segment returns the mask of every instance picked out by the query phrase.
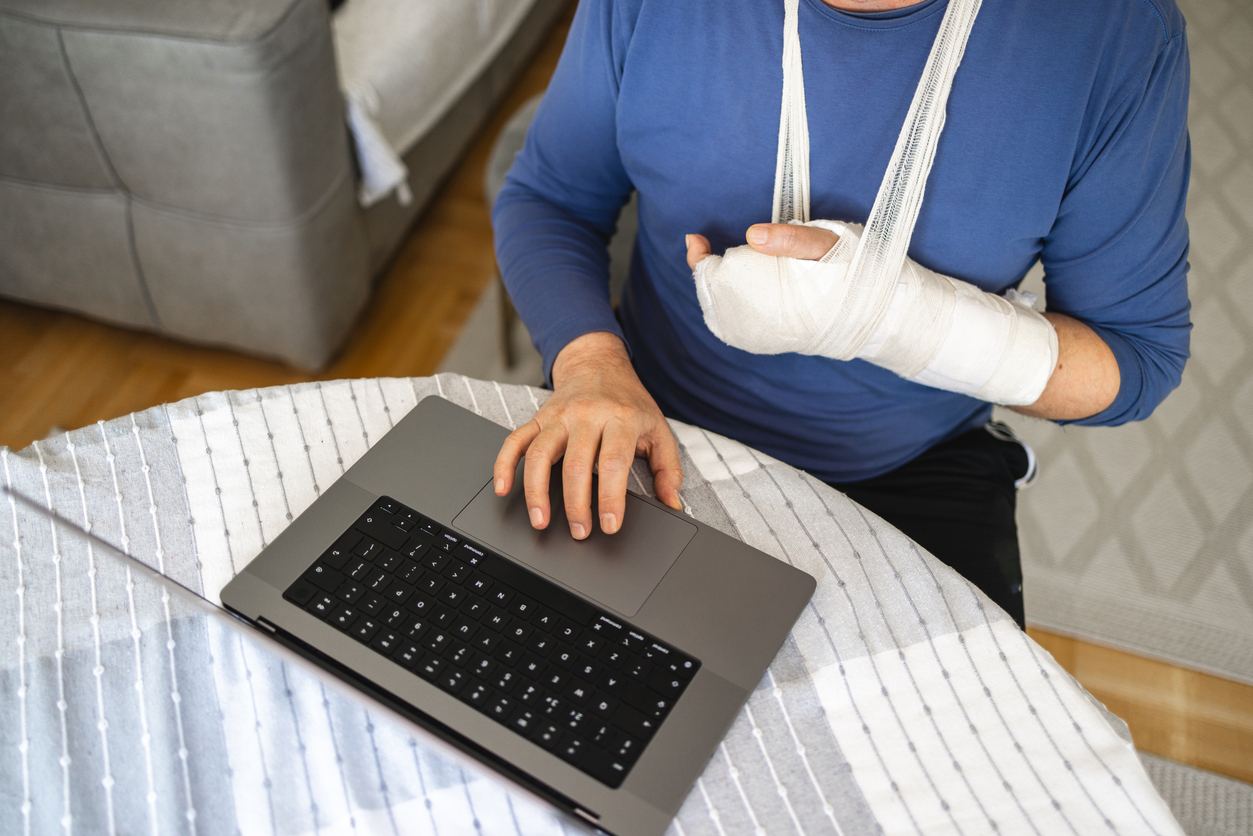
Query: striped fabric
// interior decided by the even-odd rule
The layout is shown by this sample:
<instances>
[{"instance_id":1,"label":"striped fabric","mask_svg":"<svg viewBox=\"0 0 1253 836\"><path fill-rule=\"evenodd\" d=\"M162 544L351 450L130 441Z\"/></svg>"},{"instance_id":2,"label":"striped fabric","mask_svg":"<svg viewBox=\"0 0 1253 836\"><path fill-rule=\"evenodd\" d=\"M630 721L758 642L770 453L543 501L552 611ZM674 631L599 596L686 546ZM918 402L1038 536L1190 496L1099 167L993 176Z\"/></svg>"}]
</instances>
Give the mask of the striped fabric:
<instances>
[{"instance_id":1,"label":"striped fabric","mask_svg":"<svg viewBox=\"0 0 1253 836\"><path fill-rule=\"evenodd\" d=\"M683 495L688 513L814 575L819 581L816 595L672 824L675 836L750 834L1180 834L1117 722L974 588L886 524L813 478L733 441L677 423L687 477ZM242 630L229 630L189 612L107 554L15 503L0 504L0 833L162 833L555 834L583 831L583 826L432 740L409 735L361 699L346 698L307 672L284 665ZM209 394L68 433L15 452L0 447L4 483L75 520L209 599L420 398L436 393L509 427L531 418L546 392L441 374L435 378L360 380ZM632 488L650 493L647 469L638 461Z\"/></svg>"}]
</instances>

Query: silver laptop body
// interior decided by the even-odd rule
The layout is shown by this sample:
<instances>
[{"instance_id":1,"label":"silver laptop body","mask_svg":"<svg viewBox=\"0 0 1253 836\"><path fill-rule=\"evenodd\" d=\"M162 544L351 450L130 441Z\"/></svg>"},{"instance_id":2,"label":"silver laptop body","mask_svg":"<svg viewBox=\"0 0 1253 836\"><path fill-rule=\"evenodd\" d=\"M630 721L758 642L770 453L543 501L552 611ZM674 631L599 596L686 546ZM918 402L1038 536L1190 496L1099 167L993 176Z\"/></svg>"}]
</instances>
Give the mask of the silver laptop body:
<instances>
[{"instance_id":1,"label":"silver laptop body","mask_svg":"<svg viewBox=\"0 0 1253 836\"><path fill-rule=\"evenodd\" d=\"M611 537L597 531L584 542L569 537L557 467L554 471L552 521L544 533L530 528L519 484L503 499L492 492L492 466L508 430L440 398L424 399L221 591L222 601L232 612L556 804L617 836L655 836L666 828L813 593L815 582L809 575L648 498L629 493L623 528ZM369 583L383 585L384 610L372 615L361 606L378 607ZM375 560L394 571L386 575L361 561ZM540 687L536 675L550 678L554 688ZM332 605L341 627L325 620ZM619 758L618 747L633 747L635 754ZM502 640L489 622L511 632Z\"/></svg>"}]
</instances>

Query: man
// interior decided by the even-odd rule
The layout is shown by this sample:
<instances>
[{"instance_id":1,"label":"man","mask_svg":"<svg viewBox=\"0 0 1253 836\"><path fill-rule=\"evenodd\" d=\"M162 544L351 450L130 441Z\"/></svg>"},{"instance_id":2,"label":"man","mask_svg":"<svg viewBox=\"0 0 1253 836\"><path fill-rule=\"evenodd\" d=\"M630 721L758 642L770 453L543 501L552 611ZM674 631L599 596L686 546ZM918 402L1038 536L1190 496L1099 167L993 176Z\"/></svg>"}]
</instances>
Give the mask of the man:
<instances>
[{"instance_id":1,"label":"man","mask_svg":"<svg viewBox=\"0 0 1253 836\"><path fill-rule=\"evenodd\" d=\"M660 499L677 508L682 477L677 448L663 414L739 439L843 489L969 577L1022 623L1012 483L1026 468L1019 450L984 433L992 404L908 380L862 360L746 352L723 343L706 327L691 272L705 257L744 242L765 254L815 260L831 249L837 235L825 229L760 223L770 217L779 127L783 0L584 0L557 71L494 211L498 256L511 296L541 350L555 392L534 419L508 437L495 466L496 491L509 491L517 463L525 455L525 493L534 526L549 524L548 467L562 458L566 511L573 537L586 538L595 523L611 534L622 524L627 473L635 454L648 457ZM994 294L1015 286L1038 257L1043 261L1059 359L1040 396L1018 411L1062 422L1110 426L1144 417L1178 384L1188 347L1187 229L1183 214L1190 161L1186 127L1188 60L1182 19L1170 0L1062 1L984 0L947 102L947 119L908 254L916 263ZM813 217L865 223L946 8L945 0L800 0L799 17L808 116ZM640 230L618 322L610 308L605 283L605 243L632 188L639 191ZM597 464L599 520L591 512L592 467Z\"/></svg>"}]
</instances>

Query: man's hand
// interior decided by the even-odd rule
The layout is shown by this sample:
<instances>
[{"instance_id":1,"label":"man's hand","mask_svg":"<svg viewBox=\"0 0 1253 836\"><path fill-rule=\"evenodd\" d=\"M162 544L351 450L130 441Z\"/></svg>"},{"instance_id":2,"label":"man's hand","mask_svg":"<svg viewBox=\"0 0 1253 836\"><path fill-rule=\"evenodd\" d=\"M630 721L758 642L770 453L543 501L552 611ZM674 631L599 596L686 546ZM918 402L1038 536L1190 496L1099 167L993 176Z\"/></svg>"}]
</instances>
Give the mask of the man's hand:
<instances>
[{"instance_id":1,"label":"man's hand","mask_svg":"<svg viewBox=\"0 0 1253 836\"><path fill-rule=\"evenodd\" d=\"M525 454L524 492L532 527L543 530L550 523L549 477L552 464L562 458L565 509L573 538L585 539L592 531L591 488L594 463L598 466L600 526L607 535L618 531L623 521L628 476L635 456L647 457L654 475L657 497L678 511L682 507L679 498L682 476L678 445L661 411L636 376L621 339L607 332L594 332L577 337L561 350L553 366L554 393L531 420L517 429L505 440L494 466L494 490L499 497L511 491L517 464Z\"/></svg>"},{"instance_id":2,"label":"man's hand","mask_svg":"<svg viewBox=\"0 0 1253 836\"><path fill-rule=\"evenodd\" d=\"M755 224L746 231L746 242L756 251L765 255L806 260L820 260L839 240L839 236L829 230L790 224ZM704 236L697 234L686 235L688 267L694 270L697 263L712 254L709 242Z\"/></svg>"}]
</instances>

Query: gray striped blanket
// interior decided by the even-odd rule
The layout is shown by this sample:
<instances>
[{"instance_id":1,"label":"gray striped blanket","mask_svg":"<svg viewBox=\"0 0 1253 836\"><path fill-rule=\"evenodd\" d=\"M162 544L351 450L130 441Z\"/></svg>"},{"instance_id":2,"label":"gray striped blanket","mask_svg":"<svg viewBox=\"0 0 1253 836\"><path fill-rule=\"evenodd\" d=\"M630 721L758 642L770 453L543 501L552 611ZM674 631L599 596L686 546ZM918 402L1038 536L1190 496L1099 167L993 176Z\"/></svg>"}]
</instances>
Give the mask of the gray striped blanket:
<instances>
[{"instance_id":1,"label":"gray striped blanket","mask_svg":"<svg viewBox=\"0 0 1253 836\"><path fill-rule=\"evenodd\" d=\"M742 445L690 426L675 424L687 477L682 494L688 513L816 576L817 593L670 827L675 836L750 834L1180 834L1141 766L1122 726L972 586L886 524L816 479ZM582 832L580 824L428 737L401 727L370 705L275 657L247 633L196 614L109 554L16 503L0 501L0 833L399 834L549 834ZM436 393L509 427L530 419L547 393L443 374L433 378L340 381L206 395L70 432L16 452L0 448L3 481L215 602L223 585L421 398ZM641 461L631 487L650 494L652 481Z\"/></svg>"}]
</instances>

